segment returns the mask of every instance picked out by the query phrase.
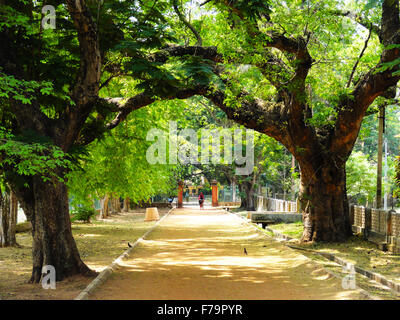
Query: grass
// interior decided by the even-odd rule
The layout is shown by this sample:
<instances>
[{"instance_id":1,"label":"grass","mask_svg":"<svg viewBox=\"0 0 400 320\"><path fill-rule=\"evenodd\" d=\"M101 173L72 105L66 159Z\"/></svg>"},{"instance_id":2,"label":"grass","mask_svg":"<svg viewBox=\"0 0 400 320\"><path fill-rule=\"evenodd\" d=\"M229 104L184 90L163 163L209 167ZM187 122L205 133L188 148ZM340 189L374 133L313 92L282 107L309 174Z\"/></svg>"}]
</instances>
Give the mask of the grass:
<instances>
[{"instance_id":1,"label":"grass","mask_svg":"<svg viewBox=\"0 0 400 320\"><path fill-rule=\"evenodd\" d=\"M361 236L355 235L343 243L311 243L303 244L297 241L296 246L312 250L318 252L328 252L333 254L366 270L380 274L390 280L400 284L400 256L392 253L379 250L376 244L366 240ZM357 274L357 285L372 294L376 294L385 299L399 299L400 295L394 294L392 291L382 290L381 286L367 278ZM286 223L272 224L268 226L270 228L295 239L300 240L303 230L303 226L300 221L295 223ZM318 263L338 274L347 275L341 266L318 255L303 250L302 253ZM247 211L236 211L236 213L247 218ZM264 230L267 235L273 236L272 232Z\"/></svg>"},{"instance_id":2,"label":"grass","mask_svg":"<svg viewBox=\"0 0 400 320\"><path fill-rule=\"evenodd\" d=\"M127 242L133 243L155 224L155 222L144 222L144 208L133 212L115 215L108 219L102 220L95 220L91 223L76 222L72 224L72 231L82 259L90 268L99 272L105 268L128 248ZM57 283L57 290L44 290L40 284L34 285L26 283L30 277L32 265L31 251L32 249L32 237L30 232L23 232L16 235L18 243L21 247L5 248L0 248L0 299L72 299L94 279L81 276L72 277L64 281ZM167 213L169 209L159 209L160 217Z\"/></svg>"},{"instance_id":3,"label":"grass","mask_svg":"<svg viewBox=\"0 0 400 320\"><path fill-rule=\"evenodd\" d=\"M303 226L302 222L296 222L294 223L284 223L269 225L270 228L274 230L278 231L286 235L296 239L300 239L302 235L303 231Z\"/></svg>"},{"instance_id":4,"label":"grass","mask_svg":"<svg viewBox=\"0 0 400 320\"><path fill-rule=\"evenodd\" d=\"M366 240L362 236L354 235L344 243L331 243L333 242L323 243L324 242L305 244L298 244L299 246L319 252L327 252L332 253L339 257L359 266L364 269L384 275L387 278L396 282L400 283L400 256L392 253L379 250L376 244ZM290 224L282 224L270 225L270 228L292 237L296 239L300 239L302 233L303 227L301 223L294 223Z\"/></svg>"},{"instance_id":5,"label":"grass","mask_svg":"<svg viewBox=\"0 0 400 320\"><path fill-rule=\"evenodd\" d=\"M389 252L384 252L378 249L376 244L365 240L361 236L355 235L344 243L314 243L306 244L298 243L295 245L306 249L310 249L317 252L326 252L331 253L366 270L380 274L390 280L400 284L400 255L396 255ZM388 290L382 289L382 286L378 284L366 277L357 274L356 277L357 286L367 291L384 299L400 299L400 295ZM303 250L302 253L337 274L345 277L347 274L343 267L320 256ZM288 224L281 224L277 225L271 225L270 227L296 239L300 239L302 230L302 225Z\"/></svg>"},{"instance_id":6,"label":"grass","mask_svg":"<svg viewBox=\"0 0 400 320\"><path fill-rule=\"evenodd\" d=\"M324 243L300 244L300 245L319 252L329 252L354 264L366 270L380 274L386 277L388 279L400 283L400 256L389 252L385 252L378 249L376 244L365 240L360 236L355 235L346 242L344 243Z\"/></svg>"}]
</instances>

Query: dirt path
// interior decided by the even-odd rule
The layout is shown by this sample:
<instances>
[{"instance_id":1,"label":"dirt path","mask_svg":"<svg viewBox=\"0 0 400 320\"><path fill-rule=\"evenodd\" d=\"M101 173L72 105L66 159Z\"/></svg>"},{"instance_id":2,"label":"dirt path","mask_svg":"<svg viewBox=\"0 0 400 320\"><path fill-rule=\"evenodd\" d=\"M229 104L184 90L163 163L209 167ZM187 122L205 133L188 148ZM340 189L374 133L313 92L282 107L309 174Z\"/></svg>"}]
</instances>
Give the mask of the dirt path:
<instances>
[{"instance_id":1,"label":"dirt path","mask_svg":"<svg viewBox=\"0 0 400 320\"><path fill-rule=\"evenodd\" d=\"M274 241L256 233L251 227L238 217L227 212L214 210L176 209L142 242L134 250L130 258L124 262L108 281L99 288L91 299L146 299L173 300L202 299L206 300L225 299L251 300L286 299L361 299L359 292L352 290L344 290L341 285L341 280L327 274L323 269L319 269L300 254ZM246 247L248 255L243 254Z\"/></svg>"}]
</instances>

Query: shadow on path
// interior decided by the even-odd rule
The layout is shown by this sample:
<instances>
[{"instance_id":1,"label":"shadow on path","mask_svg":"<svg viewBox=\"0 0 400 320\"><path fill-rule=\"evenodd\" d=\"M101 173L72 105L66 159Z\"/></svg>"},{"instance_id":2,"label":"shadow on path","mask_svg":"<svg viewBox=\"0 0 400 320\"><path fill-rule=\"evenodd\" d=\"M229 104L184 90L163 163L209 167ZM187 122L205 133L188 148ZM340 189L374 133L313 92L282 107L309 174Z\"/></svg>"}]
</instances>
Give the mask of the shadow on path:
<instances>
[{"instance_id":1,"label":"shadow on path","mask_svg":"<svg viewBox=\"0 0 400 320\"><path fill-rule=\"evenodd\" d=\"M354 290L343 290L340 280L329 275L322 269L311 263L303 255L257 233L240 218L224 211L185 208L175 210L143 241L133 251L130 258L122 263L117 271L93 294L92 299L120 299L195 300L199 299L210 300L231 300L306 299L360 299L359 293ZM248 254L243 253L245 247Z\"/></svg>"}]
</instances>

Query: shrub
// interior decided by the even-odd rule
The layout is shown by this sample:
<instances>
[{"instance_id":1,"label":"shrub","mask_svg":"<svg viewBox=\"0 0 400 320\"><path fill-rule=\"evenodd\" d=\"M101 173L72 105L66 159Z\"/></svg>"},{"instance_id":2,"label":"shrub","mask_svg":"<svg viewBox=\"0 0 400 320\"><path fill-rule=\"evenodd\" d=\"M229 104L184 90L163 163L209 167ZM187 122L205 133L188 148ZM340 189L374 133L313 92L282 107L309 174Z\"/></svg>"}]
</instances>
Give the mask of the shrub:
<instances>
[{"instance_id":1,"label":"shrub","mask_svg":"<svg viewBox=\"0 0 400 320\"><path fill-rule=\"evenodd\" d=\"M90 219L96 215L98 213L97 212L94 208L86 207L78 207L74 209L71 214L71 221L81 221L85 222L90 223Z\"/></svg>"}]
</instances>

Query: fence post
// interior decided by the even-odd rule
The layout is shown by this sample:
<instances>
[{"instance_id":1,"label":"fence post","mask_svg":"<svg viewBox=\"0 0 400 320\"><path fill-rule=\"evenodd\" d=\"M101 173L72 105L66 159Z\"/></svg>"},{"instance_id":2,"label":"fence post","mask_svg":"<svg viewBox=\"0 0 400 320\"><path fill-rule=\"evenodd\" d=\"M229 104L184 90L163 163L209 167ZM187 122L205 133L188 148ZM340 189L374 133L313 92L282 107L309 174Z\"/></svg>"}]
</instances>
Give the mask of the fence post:
<instances>
[{"instance_id":1,"label":"fence post","mask_svg":"<svg viewBox=\"0 0 400 320\"><path fill-rule=\"evenodd\" d=\"M364 224L365 228L364 231L364 235L366 238L368 237L372 227L372 212L371 208L364 208Z\"/></svg>"},{"instance_id":2,"label":"fence post","mask_svg":"<svg viewBox=\"0 0 400 320\"><path fill-rule=\"evenodd\" d=\"M216 180L214 180L211 182L212 190L212 207L217 207L218 205L218 184Z\"/></svg>"},{"instance_id":3,"label":"fence post","mask_svg":"<svg viewBox=\"0 0 400 320\"><path fill-rule=\"evenodd\" d=\"M349 211L350 225L353 226L354 224L354 216L355 214L354 209L354 205L350 205L349 207Z\"/></svg>"},{"instance_id":4,"label":"fence post","mask_svg":"<svg viewBox=\"0 0 400 320\"><path fill-rule=\"evenodd\" d=\"M392 236L392 210L388 210L390 211L386 211L387 216L386 217L386 241L389 245L390 241L390 237Z\"/></svg>"},{"instance_id":5,"label":"fence post","mask_svg":"<svg viewBox=\"0 0 400 320\"><path fill-rule=\"evenodd\" d=\"M183 188L184 182L180 180L179 182L178 180L178 199L177 206L178 208L182 208L183 206Z\"/></svg>"}]
</instances>

